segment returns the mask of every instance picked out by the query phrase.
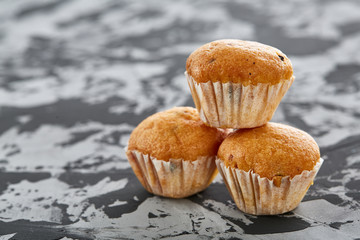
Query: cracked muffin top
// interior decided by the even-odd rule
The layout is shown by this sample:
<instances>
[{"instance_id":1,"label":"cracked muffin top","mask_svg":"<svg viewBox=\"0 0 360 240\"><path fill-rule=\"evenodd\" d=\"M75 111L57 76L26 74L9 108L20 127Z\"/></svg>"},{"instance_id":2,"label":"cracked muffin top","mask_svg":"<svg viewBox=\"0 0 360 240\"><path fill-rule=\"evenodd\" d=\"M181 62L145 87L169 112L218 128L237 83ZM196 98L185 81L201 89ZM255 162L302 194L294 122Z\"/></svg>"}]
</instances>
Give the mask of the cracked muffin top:
<instances>
[{"instance_id":1,"label":"cracked muffin top","mask_svg":"<svg viewBox=\"0 0 360 240\"><path fill-rule=\"evenodd\" d=\"M224 39L207 43L196 50L187 58L186 67L187 74L191 76L196 82L201 83L210 81L215 82L219 81L224 82L242 83L244 85L255 85L259 83L277 84L282 81L288 80L293 77L293 69L290 61L285 54L278 49L261 43L250 41L245 41L233 39Z\"/></svg>"},{"instance_id":2,"label":"cracked muffin top","mask_svg":"<svg viewBox=\"0 0 360 240\"><path fill-rule=\"evenodd\" d=\"M320 158L320 153L318 145L312 137L304 131L282 124L270 122L260 127L251 129L244 129L238 130L230 134L223 142L219 148L217 157L224 162L225 166L253 172L274 181L275 184L279 184L282 177L290 176L291 178L305 170L312 170Z\"/></svg>"},{"instance_id":3,"label":"cracked muffin top","mask_svg":"<svg viewBox=\"0 0 360 240\"><path fill-rule=\"evenodd\" d=\"M130 137L128 147L128 151L137 150L143 154L150 155L160 160L169 161L169 159L181 159L194 161L200 156L215 156L221 143L225 136L225 132L219 129L208 127L202 122L196 109L191 107L176 107L169 110L157 113L147 118L143 121L135 128Z\"/></svg>"}]
</instances>

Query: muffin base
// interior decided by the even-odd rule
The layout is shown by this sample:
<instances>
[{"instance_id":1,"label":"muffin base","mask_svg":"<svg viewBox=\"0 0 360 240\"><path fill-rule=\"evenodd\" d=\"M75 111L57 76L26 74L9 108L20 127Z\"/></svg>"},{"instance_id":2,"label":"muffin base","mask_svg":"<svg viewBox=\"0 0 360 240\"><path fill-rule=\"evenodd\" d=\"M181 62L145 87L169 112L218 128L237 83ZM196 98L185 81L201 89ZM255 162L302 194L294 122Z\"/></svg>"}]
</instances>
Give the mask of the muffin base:
<instances>
[{"instance_id":1,"label":"muffin base","mask_svg":"<svg viewBox=\"0 0 360 240\"><path fill-rule=\"evenodd\" d=\"M215 163L215 156L209 157L200 157L194 161L187 161L183 159L171 159L168 161L159 160L149 155L145 155L138 151L133 150L126 152L130 164L135 174L146 190L154 194L166 197L175 198L182 198L190 196L203 190L210 184L218 172Z\"/></svg>"},{"instance_id":2,"label":"muffin base","mask_svg":"<svg viewBox=\"0 0 360 240\"><path fill-rule=\"evenodd\" d=\"M302 173L291 178L289 176L281 179L281 183L279 187L275 186L274 182L267 178L263 178L251 171L246 172L235 168L227 167L225 165L220 159L216 159L216 165L232 198L239 209L244 212L255 215L273 215L288 212L296 208L304 197L308 189L312 184L315 177L323 162L321 157L312 171L305 170Z\"/></svg>"},{"instance_id":3,"label":"muffin base","mask_svg":"<svg viewBox=\"0 0 360 240\"><path fill-rule=\"evenodd\" d=\"M290 79L281 81L280 83L273 85L264 83L260 83L256 85L244 85L240 83L225 82L227 83L209 81L204 83L198 83L189 75L185 72L186 77L190 88L195 105L200 115L201 120L209 126L220 128L252 128L260 126L270 121L281 100L294 81L294 76Z\"/></svg>"}]
</instances>

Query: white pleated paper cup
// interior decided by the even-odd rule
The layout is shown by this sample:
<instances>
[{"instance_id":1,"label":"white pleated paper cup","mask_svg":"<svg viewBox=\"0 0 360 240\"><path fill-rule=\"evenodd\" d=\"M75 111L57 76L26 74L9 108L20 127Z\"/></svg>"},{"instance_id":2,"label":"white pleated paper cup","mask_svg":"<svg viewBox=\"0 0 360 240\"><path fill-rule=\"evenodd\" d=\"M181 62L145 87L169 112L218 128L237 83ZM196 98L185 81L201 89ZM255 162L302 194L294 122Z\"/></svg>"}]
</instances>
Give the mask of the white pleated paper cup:
<instances>
[{"instance_id":1,"label":"white pleated paper cup","mask_svg":"<svg viewBox=\"0 0 360 240\"><path fill-rule=\"evenodd\" d=\"M310 171L306 170L292 178L288 177L282 178L280 186L276 186L273 181L267 178L263 178L251 171L246 172L235 168L227 167L225 165L221 160L217 158L216 163L217 167L230 194L235 203L240 210L246 213L256 215L271 215L280 214L291 211L297 207L305 195L308 189L312 184L315 177L323 162L322 158L318 161L313 170Z\"/></svg>"},{"instance_id":2,"label":"white pleated paper cup","mask_svg":"<svg viewBox=\"0 0 360 240\"><path fill-rule=\"evenodd\" d=\"M204 190L212 181L218 172L215 163L215 156L207 157L199 157L197 160L193 161L181 159L170 159L169 161L159 160L149 155L145 155L138 151L134 150L126 152L130 164L135 174L146 190L156 195L173 198L182 198L187 197Z\"/></svg>"},{"instance_id":3,"label":"white pleated paper cup","mask_svg":"<svg viewBox=\"0 0 360 240\"><path fill-rule=\"evenodd\" d=\"M256 85L244 85L240 83L225 82L227 83L209 81L204 83L198 83L189 75L185 72L186 77L188 82L195 105L200 115L201 120L209 126L220 128L252 128L261 126L270 121L278 106L281 100L290 87L294 80L294 77L288 80L284 80L277 84L272 85L265 83L260 83Z\"/></svg>"}]
</instances>

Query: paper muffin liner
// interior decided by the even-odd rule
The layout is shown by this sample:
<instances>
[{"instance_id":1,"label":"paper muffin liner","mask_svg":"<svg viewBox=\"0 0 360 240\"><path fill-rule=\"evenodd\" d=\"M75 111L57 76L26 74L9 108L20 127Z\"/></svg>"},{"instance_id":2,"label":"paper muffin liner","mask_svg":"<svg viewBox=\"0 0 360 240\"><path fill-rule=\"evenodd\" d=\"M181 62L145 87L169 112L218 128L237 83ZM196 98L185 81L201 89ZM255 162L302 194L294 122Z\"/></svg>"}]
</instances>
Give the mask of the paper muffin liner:
<instances>
[{"instance_id":1,"label":"paper muffin liner","mask_svg":"<svg viewBox=\"0 0 360 240\"><path fill-rule=\"evenodd\" d=\"M215 156L209 157L200 157L194 161L187 161L183 159L170 159L169 161L159 160L149 155L145 155L138 151L133 150L126 153L131 166L135 174L146 190L154 194L167 197L176 198L181 198L189 196L201 191L208 187L218 172L215 163Z\"/></svg>"},{"instance_id":2,"label":"paper muffin liner","mask_svg":"<svg viewBox=\"0 0 360 240\"><path fill-rule=\"evenodd\" d=\"M185 72L195 105L200 115L201 120L208 125L219 128L251 128L263 125L270 121L281 100L294 81L294 77L288 80L284 80L277 84L273 85L265 83L260 83L256 85L250 85L246 86L240 83L235 83L229 82L225 83L208 81L204 83L198 83L189 75Z\"/></svg>"},{"instance_id":3,"label":"paper muffin liner","mask_svg":"<svg viewBox=\"0 0 360 240\"><path fill-rule=\"evenodd\" d=\"M305 195L308 189L312 184L315 177L323 162L321 158L311 171L306 170L292 178L288 177L281 178L281 183L279 187L275 186L274 181L267 178L263 178L251 171L246 172L235 168L227 167L225 165L220 159L216 159L216 165L232 198L239 209L246 213L257 215L271 215L284 213L295 209L299 204Z\"/></svg>"}]
</instances>

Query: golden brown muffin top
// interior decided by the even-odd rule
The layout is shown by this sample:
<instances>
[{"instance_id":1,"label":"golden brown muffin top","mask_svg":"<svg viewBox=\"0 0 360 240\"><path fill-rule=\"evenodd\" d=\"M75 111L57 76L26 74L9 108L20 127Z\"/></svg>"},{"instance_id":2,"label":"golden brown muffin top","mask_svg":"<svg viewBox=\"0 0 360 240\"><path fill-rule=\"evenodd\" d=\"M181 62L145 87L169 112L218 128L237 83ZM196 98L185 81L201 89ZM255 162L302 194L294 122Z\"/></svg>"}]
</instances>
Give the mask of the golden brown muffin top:
<instances>
[{"instance_id":1,"label":"golden brown muffin top","mask_svg":"<svg viewBox=\"0 0 360 240\"><path fill-rule=\"evenodd\" d=\"M160 160L168 161L170 158L175 159L181 159L194 161L201 156L216 156L218 148L225 136L224 131L209 127L202 122L196 109L191 107L176 107L169 110L157 113L147 118L136 127L132 133L129 140L128 151L137 150L144 154L148 154Z\"/></svg>"},{"instance_id":2,"label":"golden brown muffin top","mask_svg":"<svg viewBox=\"0 0 360 240\"><path fill-rule=\"evenodd\" d=\"M218 153L218 157L228 166L246 171L251 171L269 179L278 180L286 176L294 177L305 170L312 170L320 158L320 153L318 145L310 135L303 131L287 125L276 123L268 123L260 127L251 129L244 129L238 130L232 133L224 140L219 149Z\"/></svg>"},{"instance_id":3,"label":"golden brown muffin top","mask_svg":"<svg viewBox=\"0 0 360 240\"><path fill-rule=\"evenodd\" d=\"M194 80L200 83L210 81L215 82L219 81L224 82L228 82L241 83L245 85L255 85L259 83L263 83L276 84L282 81L291 79L293 74L292 64L285 54L273 47L256 42L250 41L245 41L233 39L225 39L208 43L195 50L188 58L186 64L186 71Z\"/></svg>"}]
</instances>

